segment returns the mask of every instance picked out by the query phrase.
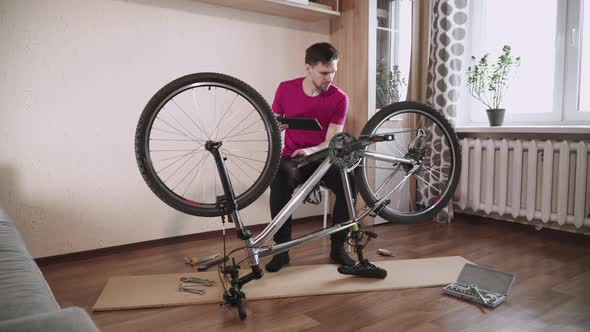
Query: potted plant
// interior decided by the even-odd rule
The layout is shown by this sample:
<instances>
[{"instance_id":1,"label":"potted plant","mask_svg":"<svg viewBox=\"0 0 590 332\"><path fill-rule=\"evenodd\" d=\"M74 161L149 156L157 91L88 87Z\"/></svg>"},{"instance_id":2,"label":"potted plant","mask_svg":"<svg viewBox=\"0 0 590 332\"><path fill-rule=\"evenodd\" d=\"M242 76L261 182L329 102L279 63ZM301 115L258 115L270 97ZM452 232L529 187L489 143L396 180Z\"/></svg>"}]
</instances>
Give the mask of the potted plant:
<instances>
[{"instance_id":1,"label":"potted plant","mask_svg":"<svg viewBox=\"0 0 590 332\"><path fill-rule=\"evenodd\" d=\"M376 77L376 108L380 109L384 107L400 100L401 94L401 89L403 85L406 85L405 79L401 77L401 73L397 64L390 69L382 63L378 64Z\"/></svg>"},{"instance_id":2,"label":"potted plant","mask_svg":"<svg viewBox=\"0 0 590 332\"><path fill-rule=\"evenodd\" d=\"M511 76L515 71L511 70L520 66L520 57L513 58L510 46L506 45L502 48L502 53L498 58L496 62L491 64L488 61L489 54L486 54L478 60L476 57L472 56L473 65L468 67L467 73L468 77L467 81L471 95L482 103L487 107L487 113L490 126L501 126L504 119L505 109L500 107L501 103L510 83Z\"/></svg>"}]
</instances>

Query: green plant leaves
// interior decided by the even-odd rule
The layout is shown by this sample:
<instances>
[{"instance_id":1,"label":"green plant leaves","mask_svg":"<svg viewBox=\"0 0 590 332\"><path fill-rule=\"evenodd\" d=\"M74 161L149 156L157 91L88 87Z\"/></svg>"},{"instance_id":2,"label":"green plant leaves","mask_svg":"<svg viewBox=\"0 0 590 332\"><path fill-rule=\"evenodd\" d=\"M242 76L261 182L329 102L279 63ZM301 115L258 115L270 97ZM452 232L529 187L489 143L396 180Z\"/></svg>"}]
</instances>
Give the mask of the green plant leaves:
<instances>
[{"instance_id":1,"label":"green plant leaves","mask_svg":"<svg viewBox=\"0 0 590 332\"><path fill-rule=\"evenodd\" d=\"M519 57L514 58L511 52L511 48L508 44L502 48L502 52L498 57L496 62L489 64L489 54L484 55L478 59L474 56L471 57L474 64L468 67L467 74L467 82L472 96L481 102L490 109L495 109L499 108L506 91L515 68L520 66L521 58Z\"/></svg>"},{"instance_id":2,"label":"green plant leaves","mask_svg":"<svg viewBox=\"0 0 590 332\"><path fill-rule=\"evenodd\" d=\"M401 77L401 72L396 64L391 69L382 63L379 63L377 67L376 84L376 107L381 108L400 100L401 94L401 87L406 84L406 79Z\"/></svg>"}]
</instances>

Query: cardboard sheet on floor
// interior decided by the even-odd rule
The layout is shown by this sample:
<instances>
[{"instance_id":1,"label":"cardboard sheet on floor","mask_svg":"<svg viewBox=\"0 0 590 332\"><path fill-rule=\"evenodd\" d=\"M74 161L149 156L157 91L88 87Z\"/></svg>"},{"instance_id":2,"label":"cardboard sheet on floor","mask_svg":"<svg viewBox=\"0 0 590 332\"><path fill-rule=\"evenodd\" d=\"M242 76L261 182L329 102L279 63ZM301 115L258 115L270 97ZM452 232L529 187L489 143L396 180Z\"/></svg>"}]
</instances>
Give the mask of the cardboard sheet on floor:
<instances>
[{"instance_id":1,"label":"cardboard sheet on floor","mask_svg":"<svg viewBox=\"0 0 590 332\"><path fill-rule=\"evenodd\" d=\"M407 288L442 286L456 281L460 272L467 260L459 256L406 260L395 260L372 262L376 265L389 271L386 279L371 279L342 275L337 272L337 265L330 264L299 266L289 266L276 273L266 273L262 279L250 282L243 289L249 301L263 299L343 293L368 292ZM206 303L221 303L223 291L217 272L217 270L205 272L111 277L93 308L97 311L171 306ZM179 279L184 276L194 276L216 281L216 285L211 287L201 287L207 290L206 295L200 295L177 291ZM241 273L248 273L244 268Z\"/></svg>"}]
</instances>

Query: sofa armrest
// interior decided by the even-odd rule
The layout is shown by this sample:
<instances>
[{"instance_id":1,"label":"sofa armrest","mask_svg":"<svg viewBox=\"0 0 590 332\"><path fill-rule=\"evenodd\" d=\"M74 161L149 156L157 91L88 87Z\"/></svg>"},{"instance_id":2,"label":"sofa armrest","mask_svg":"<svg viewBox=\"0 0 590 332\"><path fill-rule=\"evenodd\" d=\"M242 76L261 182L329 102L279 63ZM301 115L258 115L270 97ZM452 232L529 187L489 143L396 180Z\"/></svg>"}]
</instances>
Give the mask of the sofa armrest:
<instances>
[{"instance_id":1,"label":"sofa armrest","mask_svg":"<svg viewBox=\"0 0 590 332\"><path fill-rule=\"evenodd\" d=\"M58 312L60 308L39 268L31 256L16 226L8 217L0 206L0 309L0 321L10 320L34 314L53 312Z\"/></svg>"},{"instance_id":2,"label":"sofa armrest","mask_svg":"<svg viewBox=\"0 0 590 332\"><path fill-rule=\"evenodd\" d=\"M49 332L58 331L63 332L88 331L97 332L99 331L87 312L81 308L77 307L72 307L56 312L45 313L25 316L20 318L3 321L0 321L0 332L20 332L45 331Z\"/></svg>"}]
</instances>

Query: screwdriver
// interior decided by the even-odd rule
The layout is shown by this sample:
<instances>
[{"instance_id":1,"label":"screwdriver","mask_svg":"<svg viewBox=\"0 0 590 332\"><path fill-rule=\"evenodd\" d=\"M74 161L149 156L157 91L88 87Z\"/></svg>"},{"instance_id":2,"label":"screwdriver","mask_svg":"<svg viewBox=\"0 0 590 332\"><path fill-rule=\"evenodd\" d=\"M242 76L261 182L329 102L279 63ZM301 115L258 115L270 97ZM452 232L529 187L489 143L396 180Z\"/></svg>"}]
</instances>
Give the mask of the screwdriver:
<instances>
[{"instance_id":1,"label":"screwdriver","mask_svg":"<svg viewBox=\"0 0 590 332\"><path fill-rule=\"evenodd\" d=\"M213 254L215 255L211 255L202 257L194 257L192 258L184 257L185 262L190 265L195 266L203 262L209 261L214 259L220 255L221 254Z\"/></svg>"}]
</instances>

